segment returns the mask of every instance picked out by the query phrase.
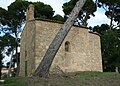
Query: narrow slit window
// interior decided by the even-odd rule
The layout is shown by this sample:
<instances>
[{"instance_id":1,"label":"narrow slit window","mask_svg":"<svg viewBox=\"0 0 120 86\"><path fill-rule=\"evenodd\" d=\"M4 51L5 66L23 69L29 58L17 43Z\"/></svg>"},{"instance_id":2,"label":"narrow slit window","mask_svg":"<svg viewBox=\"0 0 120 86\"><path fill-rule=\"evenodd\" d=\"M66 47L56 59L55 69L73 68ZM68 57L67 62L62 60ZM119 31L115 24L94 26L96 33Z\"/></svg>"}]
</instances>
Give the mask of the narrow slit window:
<instances>
[{"instance_id":1,"label":"narrow slit window","mask_svg":"<svg viewBox=\"0 0 120 86\"><path fill-rule=\"evenodd\" d=\"M27 57L27 51L25 51L25 57Z\"/></svg>"},{"instance_id":2,"label":"narrow slit window","mask_svg":"<svg viewBox=\"0 0 120 86\"><path fill-rule=\"evenodd\" d=\"M69 52L70 50L70 43L71 42L67 41L65 43L65 52Z\"/></svg>"},{"instance_id":3,"label":"narrow slit window","mask_svg":"<svg viewBox=\"0 0 120 86\"><path fill-rule=\"evenodd\" d=\"M25 62L25 76L27 76L27 66L28 62L26 60Z\"/></svg>"}]
</instances>

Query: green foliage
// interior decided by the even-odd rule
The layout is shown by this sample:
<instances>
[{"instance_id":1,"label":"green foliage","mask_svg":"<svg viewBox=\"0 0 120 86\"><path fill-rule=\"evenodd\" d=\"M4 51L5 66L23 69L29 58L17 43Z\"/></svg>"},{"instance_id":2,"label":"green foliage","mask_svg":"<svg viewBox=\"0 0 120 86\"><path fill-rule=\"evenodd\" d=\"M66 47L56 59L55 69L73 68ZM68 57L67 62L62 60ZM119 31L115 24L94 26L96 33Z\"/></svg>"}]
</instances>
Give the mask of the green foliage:
<instances>
[{"instance_id":1,"label":"green foliage","mask_svg":"<svg viewBox=\"0 0 120 86\"><path fill-rule=\"evenodd\" d=\"M6 25L7 21L5 19L7 15L7 10L4 9L0 7L0 22L2 25Z\"/></svg>"},{"instance_id":2,"label":"green foliage","mask_svg":"<svg viewBox=\"0 0 120 86\"><path fill-rule=\"evenodd\" d=\"M21 31L22 24L25 23L26 19L26 10L29 5L30 4L34 4L35 8L35 17L39 17L52 19L52 18L54 14L54 12L51 6L49 5L47 5L41 2L34 2L34 3L26 1L27 0L14 0L16 1L12 3L8 6L8 10L6 10L0 7L0 34L1 34L0 39L0 47L1 51L0 54L3 55L2 51L6 52L4 54L8 55L9 56L13 50L14 49L16 49L16 53L13 55L14 61L14 63L17 62L17 68L19 64L19 59L18 55L17 48L20 44L20 38L18 38L18 34L20 30ZM2 59L0 56L0 64L2 64Z\"/></svg>"},{"instance_id":3,"label":"green foliage","mask_svg":"<svg viewBox=\"0 0 120 86\"><path fill-rule=\"evenodd\" d=\"M5 35L1 36L0 37L0 78L1 76L1 69L3 64L2 63L2 59L4 58L4 54L5 54L9 56L14 46L18 45L17 44L14 37L13 37L9 34L6 33ZM7 46L7 50L6 48ZM4 52L4 53L3 54L3 52Z\"/></svg>"},{"instance_id":4,"label":"green foliage","mask_svg":"<svg viewBox=\"0 0 120 86\"><path fill-rule=\"evenodd\" d=\"M17 45L17 44L14 37L13 37L9 34L5 34L4 36L0 36L0 46L1 56L3 53L2 54L3 50L7 55L9 55L13 48L13 47ZM6 47L8 48L9 49L4 51L5 47Z\"/></svg>"},{"instance_id":5,"label":"green foliage","mask_svg":"<svg viewBox=\"0 0 120 86\"><path fill-rule=\"evenodd\" d=\"M4 17L4 13L6 16L6 10L0 7L0 18Z\"/></svg>"},{"instance_id":6,"label":"green foliage","mask_svg":"<svg viewBox=\"0 0 120 86\"><path fill-rule=\"evenodd\" d=\"M93 27L92 31L95 32L96 32L102 35L104 31L105 32L109 29L109 25L105 24L103 24L100 26L98 25Z\"/></svg>"},{"instance_id":7,"label":"green foliage","mask_svg":"<svg viewBox=\"0 0 120 86\"><path fill-rule=\"evenodd\" d=\"M106 33L105 31L101 37L102 43L102 52L104 63L106 67L120 67L120 29L115 29L117 30L108 30Z\"/></svg>"},{"instance_id":8,"label":"green foliage","mask_svg":"<svg viewBox=\"0 0 120 86\"><path fill-rule=\"evenodd\" d=\"M65 19L60 15L59 14L55 15L52 19L54 20L61 21L65 21Z\"/></svg>"},{"instance_id":9,"label":"green foliage","mask_svg":"<svg viewBox=\"0 0 120 86\"><path fill-rule=\"evenodd\" d=\"M17 44L14 37L9 34L6 33L3 37L2 40L2 45L6 46L10 46L13 47L17 46Z\"/></svg>"},{"instance_id":10,"label":"green foliage","mask_svg":"<svg viewBox=\"0 0 120 86\"><path fill-rule=\"evenodd\" d=\"M8 26L7 28L3 27L5 28L0 28L1 29L0 32L3 31L1 32L12 34L10 33L15 34L16 37L17 35L17 30L19 27L20 29L22 25L25 21L25 17L26 17L25 13L27 8L29 4L34 4L35 8L35 17L49 18L50 19L52 18L54 13L53 8L49 5L47 5L41 2L34 2L34 3L22 0L17 0L8 6L8 10L6 10L2 8L0 8L0 22L3 26L7 25Z\"/></svg>"},{"instance_id":11,"label":"green foliage","mask_svg":"<svg viewBox=\"0 0 120 86\"><path fill-rule=\"evenodd\" d=\"M28 86L26 79L24 78L16 77L18 78L6 78L4 83L1 84L4 86Z\"/></svg>"},{"instance_id":12,"label":"green foliage","mask_svg":"<svg viewBox=\"0 0 120 86\"><path fill-rule=\"evenodd\" d=\"M4 38L0 36L0 78L1 80L1 76L2 72L1 74L2 64L2 59L4 58L3 53L4 48L3 41L2 39Z\"/></svg>"},{"instance_id":13,"label":"green foliage","mask_svg":"<svg viewBox=\"0 0 120 86\"><path fill-rule=\"evenodd\" d=\"M34 4L33 2L35 9L35 18L44 18L51 19L53 17L54 13L53 8L49 5L45 4L41 2L35 2Z\"/></svg>"},{"instance_id":14,"label":"green foliage","mask_svg":"<svg viewBox=\"0 0 120 86\"><path fill-rule=\"evenodd\" d=\"M21 77L17 78L8 78L4 79L5 81L4 83L0 83L1 86L114 86L118 85L119 86L120 81L119 77L120 79L120 74L111 72L79 72L77 73L72 73L64 75L56 74L58 75L50 75L48 79L32 77L20 78Z\"/></svg>"},{"instance_id":15,"label":"green foliage","mask_svg":"<svg viewBox=\"0 0 120 86\"><path fill-rule=\"evenodd\" d=\"M1 42L0 47L2 47L2 49L1 54L4 55L6 54L8 56L10 55L14 48L18 47L19 44L17 36L18 30L19 29L20 29L22 25L25 21L25 13L27 6L28 8L29 2L27 1L18 0L14 2L8 6L8 10L6 10L2 8L0 10L0 20L1 26L0 30L1 36ZM16 53L18 53L17 51L16 49ZM2 58L0 61L2 62ZM17 56L16 58L18 59Z\"/></svg>"},{"instance_id":16,"label":"green foliage","mask_svg":"<svg viewBox=\"0 0 120 86\"><path fill-rule=\"evenodd\" d=\"M90 76L92 77L97 76L95 77L100 76L111 76L120 75L114 72L103 72L105 73L101 72L79 72L75 74L78 76L76 77L87 76L85 77L90 77Z\"/></svg>"},{"instance_id":17,"label":"green foliage","mask_svg":"<svg viewBox=\"0 0 120 86\"><path fill-rule=\"evenodd\" d=\"M82 10L80 12L78 18L80 21L79 23L83 25L87 26L87 20L90 19L90 15L95 16L94 13L97 9L97 7L95 3L94 4L93 0L86 0L86 1L85 5L84 5ZM63 4L63 11L66 17L67 16L68 16L72 10L78 0L71 0L68 2Z\"/></svg>"},{"instance_id":18,"label":"green foliage","mask_svg":"<svg viewBox=\"0 0 120 86\"><path fill-rule=\"evenodd\" d=\"M118 23L117 24L118 26L116 27L120 27L119 25L120 23L120 13L119 15L120 11L120 0L98 0L98 7L103 7L105 10L106 11L105 14L110 20L111 18L110 28L113 28L114 26L112 22L114 21Z\"/></svg>"},{"instance_id":19,"label":"green foliage","mask_svg":"<svg viewBox=\"0 0 120 86\"><path fill-rule=\"evenodd\" d=\"M103 24L100 26L95 26L93 29L94 33L95 31L98 32L101 36L101 45L102 53L103 63L104 71L115 71L115 67L120 67L120 29L114 29L110 30L109 28L110 28L107 24Z\"/></svg>"},{"instance_id":20,"label":"green foliage","mask_svg":"<svg viewBox=\"0 0 120 86\"><path fill-rule=\"evenodd\" d=\"M120 3L120 0L97 0L103 4L108 5L113 5L115 3Z\"/></svg>"},{"instance_id":21,"label":"green foliage","mask_svg":"<svg viewBox=\"0 0 120 86\"><path fill-rule=\"evenodd\" d=\"M14 2L9 6L8 7L8 14L9 12L8 19L9 20L8 25L9 27L13 27L13 30L15 27L15 29L20 27L22 22L25 20L25 15L26 9L30 3L27 1L22 1L18 0Z\"/></svg>"}]
</instances>

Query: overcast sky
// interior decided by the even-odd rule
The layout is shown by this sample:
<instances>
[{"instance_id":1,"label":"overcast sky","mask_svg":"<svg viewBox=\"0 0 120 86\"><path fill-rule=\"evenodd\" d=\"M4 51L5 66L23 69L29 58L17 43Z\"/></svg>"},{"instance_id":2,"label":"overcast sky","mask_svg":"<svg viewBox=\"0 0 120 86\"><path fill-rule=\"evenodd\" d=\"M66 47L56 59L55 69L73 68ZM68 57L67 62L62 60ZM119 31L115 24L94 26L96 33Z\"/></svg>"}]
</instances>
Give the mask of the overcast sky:
<instances>
[{"instance_id":1,"label":"overcast sky","mask_svg":"<svg viewBox=\"0 0 120 86\"><path fill-rule=\"evenodd\" d=\"M95 17L91 17L93 18L89 19L88 24L89 26L93 26L100 25L104 23L110 24L109 23L110 20L104 15L104 10L103 9L99 9L99 7L96 13L95 11ZM59 14L63 16L64 14L62 10L62 7L63 3L70 1L71 0L27 0L30 1L34 2L33 1L35 2L38 1L44 2L43 3L51 5L55 12L55 14ZM0 0L0 7L2 7L6 9L7 9L7 5L8 6L13 2L16 0Z\"/></svg>"}]
</instances>

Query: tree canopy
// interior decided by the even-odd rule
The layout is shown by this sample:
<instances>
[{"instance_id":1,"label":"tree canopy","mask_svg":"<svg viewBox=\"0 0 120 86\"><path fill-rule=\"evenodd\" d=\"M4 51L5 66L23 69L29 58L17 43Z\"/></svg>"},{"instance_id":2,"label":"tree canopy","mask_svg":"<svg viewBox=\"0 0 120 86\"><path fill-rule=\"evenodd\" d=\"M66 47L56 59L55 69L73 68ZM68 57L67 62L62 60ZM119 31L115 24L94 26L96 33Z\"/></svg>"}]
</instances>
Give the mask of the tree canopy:
<instances>
[{"instance_id":1,"label":"tree canopy","mask_svg":"<svg viewBox=\"0 0 120 86\"><path fill-rule=\"evenodd\" d=\"M20 41L19 34L22 30L21 29L22 25L25 23L26 19L26 11L29 4L33 4L35 7L35 17L52 19L52 18L54 14L53 8L49 5L45 4L41 2L30 2L23 0L16 0L16 1L12 3L8 6L8 10L4 10L6 9L0 7L0 35L2 42L1 40L0 47L4 47L2 48L1 49L1 53L0 51L1 56L3 55L2 51L6 51L7 52L3 54L10 55L13 50L15 49L16 53L14 53L13 57L12 55L12 60L16 61L17 63L17 69L19 66L19 53L17 48L20 46ZM2 63L2 59L0 59L0 60ZM18 70L19 72L19 69Z\"/></svg>"},{"instance_id":2,"label":"tree canopy","mask_svg":"<svg viewBox=\"0 0 120 86\"><path fill-rule=\"evenodd\" d=\"M33 2L35 9L35 18L44 18L51 19L53 17L54 13L53 8L49 5L45 4L41 2L35 2L34 4Z\"/></svg>"},{"instance_id":3,"label":"tree canopy","mask_svg":"<svg viewBox=\"0 0 120 86\"><path fill-rule=\"evenodd\" d=\"M87 26L87 20L90 19L90 15L95 16L94 13L95 11L96 13L97 8L96 3L92 0L87 0L84 6L83 5L83 9L79 12L78 20L75 20L79 23L77 24L81 25L79 24ZM70 1L63 4L63 11L66 17L67 16L68 16L75 5L78 0L70 0Z\"/></svg>"},{"instance_id":4,"label":"tree canopy","mask_svg":"<svg viewBox=\"0 0 120 86\"><path fill-rule=\"evenodd\" d=\"M120 13L119 15L120 11L120 0L98 0L98 7L100 7L104 8L106 12L105 13L106 16L111 20L110 23L110 29L120 27ZM116 27L113 23L114 20L117 24L117 25Z\"/></svg>"},{"instance_id":5,"label":"tree canopy","mask_svg":"<svg viewBox=\"0 0 120 86\"><path fill-rule=\"evenodd\" d=\"M65 20L61 15L57 14L55 16L54 15L52 19L55 20L61 21L65 21Z\"/></svg>"},{"instance_id":6,"label":"tree canopy","mask_svg":"<svg viewBox=\"0 0 120 86\"><path fill-rule=\"evenodd\" d=\"M120 67L120 38L119 40L120 36L120 29L117 29L113 30L108 30L106 33L105 31L101 37L102 50L103 62L104 60L103 64L104 62L103 66L104 64L104 69L107 71L113 71L114 72L115 71L115 67Z\"/></svg>"},{"instance_id":7,"label":"tree canopy","mask_svg":"<svg viewBox=\"0 0 120 86\"><path fill-rule=\"evenodd\" d=\"M120 11L120 0L97 0L97 6L105 10L105 15L110 19L110 23L109 25L107 24L103 24L100 26L98 25L93 27L92 30L94 32L98 32L101 36L100 35L101 39L101 47L102 51L103 65L103 70L106 71L115 71L115 67L119 67L120 70L120 52L119 54L120 50L120 13L119 15ZM116 25L114 24L113 21L116 23L118 24Z\"/></svg>"},{"instance_id":8,"label":"tree canopy","mask_svg":"<svg viewBox=\"0 0 120 86\"><path fill-rule=\"evenodd\" d=\"M93 29L92 27L93 32L98 32L100 34L101 42L101 47L103 62L103 71L110 71L115 72L115 67L120 67L120 52L119 54L120 50L120 29L110 29L110 26L106 24L102 24L101 26L98 25L93 27Z\"/></svg>"}]
</instances>

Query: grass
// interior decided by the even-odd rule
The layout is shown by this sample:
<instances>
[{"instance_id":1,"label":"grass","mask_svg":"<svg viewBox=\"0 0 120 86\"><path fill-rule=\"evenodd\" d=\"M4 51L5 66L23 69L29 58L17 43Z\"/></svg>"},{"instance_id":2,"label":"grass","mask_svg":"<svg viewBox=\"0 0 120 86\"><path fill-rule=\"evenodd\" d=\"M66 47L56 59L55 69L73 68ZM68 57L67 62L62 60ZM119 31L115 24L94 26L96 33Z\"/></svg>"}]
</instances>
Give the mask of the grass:
<instances>
[{"instance_id":1,"label":"grass","mask_svg":"<svg viewBox=\"0 0 120 86\"><path fill-rule=\"evenodd\" d=\"M103 72L105 73L99 72L78 72L76 73L69 73L61 75L57 74L58 75L49 75L51 76L47 79L35 77L27 77L21 78L23 77L12 78L8 78L4 79L5 81L4 83L0 83L0 86L120 86L120 74L112 72Z\"/></svg>"},{"instance_id":2,"label":"grass","mask_svg":"<svg viewBox=\"0 0 120 86\"><path fill-rule=\"evenodd\" d=\"M102 76L111 76L120 75L120 74L119 74L115 72L77 72L76 75L81 76L85 76L83 77L87 76L90 77L95 76L99 76L97 77Z\"/></svg>"},{"instance_id":3,"label":"grass","mask_svg":"<svg viewBox=\"0 0 120 86\"><path fill-rule=\"evenodd\" d=\"M4 83L0 83L0 86L28 86L26 79L27 78L23 78L19 77L15 78L14 77L12 78L7 78L3 79L6 81Z\"/></svg>"}]
</instances>

